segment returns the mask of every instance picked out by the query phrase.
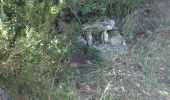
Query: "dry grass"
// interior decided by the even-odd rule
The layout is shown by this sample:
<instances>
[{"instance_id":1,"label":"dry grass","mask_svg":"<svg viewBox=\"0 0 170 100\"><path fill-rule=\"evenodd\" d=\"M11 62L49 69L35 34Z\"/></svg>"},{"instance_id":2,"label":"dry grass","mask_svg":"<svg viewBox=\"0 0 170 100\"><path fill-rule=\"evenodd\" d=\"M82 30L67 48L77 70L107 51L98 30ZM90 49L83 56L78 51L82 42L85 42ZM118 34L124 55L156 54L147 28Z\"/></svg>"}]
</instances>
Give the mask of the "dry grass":
<instances>
[{"instance_id":1,"label":"dry grass","mask_svg":"<svg viewBox=\"0 0 170 100\"><path fill-rule=\"evenodd\" d=\"M37 62L33 63L17 62L22 61L21 57L16 59L17 61L15 61L12 59L14 51L12 53L8 52L11 57L7 57L11 63L0 64L0 68L8 66L12 69L13 65L18 66L20 63L24 65L23 69L29 68L24 72L15 80L11 80L1 79L7 87L11 88L12 91L16 92L14 98L15 99L32 99L34 100L41 99L68 100L169 100L170 96L170 70L169 66L170 56L170 39L168 23L160 20L165 17L159 16L161 13L157 7L158 6L150 5L146 5L141 7L127 16L122 22L119 26L129 46L129 51L125 54L116 55L119 57L113 61L107 61L84 64L78 67L77 66L69 69L68 66L63 66L61 72L65 72L62 74L54 75L58 70L58 66L61 67L61 65L54 63L52 66L51 63L55 62L52 60L60 59L60 57L56 57L57 54L55 49L56 43L52 41L55 44L51 44L53 48L50 49L45 56L34 55L35 51L34 50L30 51L30 48L25 47L24 50L27 51L25 54L30 55L30 60L33 55ZM10 75L11 76L15 77L10 71L5 73L7 79L11 79ZM50 44L51 43L50 39L49 41L45 40L44 43ZM96 53L91 51L92 52L88 56L93 57L92 53ZM56 77L59 76L60 78L59 83ZM72 71L75 70L77 71L73 74L69 74L74 72ZM20 51L21 47L15 50ZM47 46L43 46L46 51ZM44 53L42 48L39 49ZM57 85L53 83L56 81ZM37 70L38 67L41 70ZM29 39L27 42L30 43ZM77 49L79 47L76 45ZM7 74L10 73L11 75Z\"/></svg>"},{"instance_id":2,"label":"dry grass","mask_svg":"<svg viewBox=\"0 0 170 100\"><path fill-rule=\"evenodd\" d=\"M97 65L85 66L77 70L79 71L79 74L77 75L70 76L67 81L69 85L73 86L77 91L81 99L86 100L94 100L92 99L101 100L169 100L170 96L170 79L169 77L170 73L168 64L170 59L169 54L170 46L170 42L169 31L165 31L166 28L162 28L162 23L160 18L158 9L156 10L155 6L147 5L141 8L135 12L125 18L122 28L127 41L129 39L129 49L128 53L119 56L119 58L115 61L109 61L103 62ZM133 40L136 34L142 32L147 36L139 35L137 39Z\"/></svg>"}]
</instances>

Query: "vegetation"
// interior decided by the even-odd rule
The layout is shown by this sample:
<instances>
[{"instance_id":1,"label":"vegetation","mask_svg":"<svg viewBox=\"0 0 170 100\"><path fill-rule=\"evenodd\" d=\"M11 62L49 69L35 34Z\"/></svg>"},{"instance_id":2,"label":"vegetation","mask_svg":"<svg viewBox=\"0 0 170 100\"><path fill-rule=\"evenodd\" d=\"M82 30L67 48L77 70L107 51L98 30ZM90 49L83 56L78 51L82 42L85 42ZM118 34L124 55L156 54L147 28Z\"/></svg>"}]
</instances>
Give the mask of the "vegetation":
<instances>
[{"instance_id":1,"label":"vegetation","mask_svg":"<svg viewBox=\"0 0 170 100\"><path fill-rule=\"evenodd\" d=\"M96 92L91 96L98 100L102 100L147 99L146 95L153 94L153 98L156 98L159 89L164 89L161 91L170 91L155 82L156 75L159 75L164 78L167 77L169 82L168 76L168 71L165 76L161 76L161 72L159 72L160 63L163 63L167 51L162 53L162 44L170 42L168 41L159 41L159 39L155 39L156 36L152 34L145 39L138 41L133 39L134 34L131 33L138 31L136 29L135 23L139 21L139 16L137 17L132 14L133 11L140 6L150 2L150 0L98 0L100 1L92 0L1 0L0 5L1 9L0 14L0 83L7 87L10 92L11 90L10 99L13 100L75 100L83 99L83 94L78 90L81 90L83 86L87 86L87 84L92 84L97 86ZM121 57L120 62L101 61L98 55L98 51L81 44L77 43L77 36L79 36L81 32L81 24L90 21L96 21L106 16L116 20L116 23L120 28L131 47L131 49L127 55L120 55ZM82 69L84 76L77 75L77 69L70 66L70 58L73 51L83 51L85 58L96 64ZM133 74L128 72L134 68L139 71L137 78L130 78L133 80L126 80ZM150 23L154 29L160 27L156 24L153 24L151 19ZM109 92L107 88L103 90L105 86L111 88ZM130 97L125 95L130 91ZM66 23L62 27L62 22ZM152 91L148 90L148 88L153 89ZM154 86L158 88L154 90Z\"/></svg>"}]
</instances>

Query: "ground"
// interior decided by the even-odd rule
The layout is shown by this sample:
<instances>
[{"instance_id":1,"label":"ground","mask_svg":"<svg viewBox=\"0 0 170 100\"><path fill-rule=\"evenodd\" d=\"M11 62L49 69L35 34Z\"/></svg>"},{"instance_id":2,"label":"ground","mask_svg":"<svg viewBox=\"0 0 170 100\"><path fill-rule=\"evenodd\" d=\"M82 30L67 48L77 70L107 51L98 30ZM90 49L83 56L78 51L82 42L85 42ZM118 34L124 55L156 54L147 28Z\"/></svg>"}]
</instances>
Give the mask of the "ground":
<instances>
[{"instance_id":1,"label":"ground","mask_svg":"<svg viewBox=\"0 0 170 100\"><path fill-rule=\"evenodd\" d=\"M96 64L90 61L85 61L82 57L83 63L81 66L81 59L78 59L79 62L75 63L71 63L72 67L76 68L76 72L73 76L68 76L66 81L68 85L72 87L75 92L79 95L77 99L80 100L141 100L170 100L170 51L170 0L154 0L153 4L147 4L138 8L125 18L121 29L124 34L125 39L129 46L129 50L127 54L115 55L119 57L111 61L104 61ZM7 97L3 86L0 85L0 100L7 99ZM72 55L77 55L81 57L84 56L80 53L76 53ZM70 60L77 60L77 58ZM88 64L83 64L86 62Z\"/></svg>"},{"instance_id":2,"label":"ground","mask_svg":"<svg viewBox=\"0 0 170 100\"><path fill-rule=\"evenodd\" d=\"M68 77L68 84L74 87L79 94L80 95L80 99L85 100L95 100L93 99L100 100L170 100L170 67L169 63L170 59L170 26L169 28L170 22L170 1L166 0L156 0L151 4L147 4L138 8L128 16L125 18L125 22L122 28L125 38L129 44L129 49L128 53L121 55L113 61L109 61L103 62L97 65L83 65L77 68L77 74L72 76ZM132 37L126 37L126 35L130 36ZM131 33L129 34L125 33Z\"/></svg>"}]
</instances>

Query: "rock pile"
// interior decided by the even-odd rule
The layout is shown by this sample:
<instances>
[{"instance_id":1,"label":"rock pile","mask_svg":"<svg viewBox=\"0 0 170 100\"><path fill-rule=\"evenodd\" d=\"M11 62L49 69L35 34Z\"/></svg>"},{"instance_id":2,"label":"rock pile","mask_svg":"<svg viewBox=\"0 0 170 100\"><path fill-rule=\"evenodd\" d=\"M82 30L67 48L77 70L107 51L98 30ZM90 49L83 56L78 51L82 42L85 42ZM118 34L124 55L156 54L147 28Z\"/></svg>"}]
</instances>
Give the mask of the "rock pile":
<instances>
[{"instance_id":1,"label":"rock pile","mask_svg":"<svg viewBox=\"0 0 170 100\"><path fill-rule=\"evenodd\" d=\"M95 48L101 52L102 59L103 58L109 59L111 58L112 60L112 56L114 56L116 54L122 54L127 52L128 51L128 47L123 37L120 33L118 29L115 25L115 21L110 19L105 19L104 21L100 22L94 22L86 23L82 25L82 29L84 33L84 35L83 39L80 40L84 42L82 43L85 43L90 46L94 48ZM95 41L92 39L94 38L92 34L93 33L94 33L93 31L94 29L96 33L95 34L102 34L98 36L101 36L101 40Z\"/></svg>"}]
</instances>

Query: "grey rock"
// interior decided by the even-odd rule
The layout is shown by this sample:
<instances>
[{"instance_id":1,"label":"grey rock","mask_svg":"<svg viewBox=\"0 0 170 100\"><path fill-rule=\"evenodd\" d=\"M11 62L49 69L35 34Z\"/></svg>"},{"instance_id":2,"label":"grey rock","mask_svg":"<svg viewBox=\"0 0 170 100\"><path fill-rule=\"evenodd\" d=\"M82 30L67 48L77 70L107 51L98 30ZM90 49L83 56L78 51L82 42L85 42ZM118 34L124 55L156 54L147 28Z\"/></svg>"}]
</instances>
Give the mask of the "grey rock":
<instances>
[{"instance_id":1,"label":"grey rock","mask_svg":"<svg viewBox=\"0 0 170 100\"><path fill-rule=\"evenodd\" d=\"M109 32L109 44L113 46L121 45L126 46L125 40L124 39L120 33L117 28L113 29Z\"/></svg>"},{"instance_id":2,"label":"grey rock","mask_svg":"<svg viewBox=\"0 0 170 100\"><path fill-rule=\"evenodd\" d=\"M93 43L92 40L93 42L92 37L92 33L90 32L86 32L87 37L86 35L87 40L87 44L90 45L94 44Z\"/></svg>"},{"instance_id":3,"label":"grey rock","mask_svg":"<svg viewBox=\"0 0 170 100\"><path fill-rule=\"evenodd\" d=\"M112 52L122 54L127 52L128 50L128 46L118 45L120 46L116 45L118 46L112 46L108 44L101 44L97 46L93 46L93 47L102 52L107 52L114 51Z\"/></svg>"},{"instance_id":4,"label":"grey rock","mask_svg":"<svg viewBox=\"0 0 170 100\"><path fill-rule=\"evenodd\" d=\"M107 43L109 40L109 36L107 32L107 30L103 32L101 36L102 43Z\"/></svg>"},{"instance_id":5,"label":"grey rock","mask_svg":"<svg viewBox=\"0 0 170 100\"><path fill-rule=\"evenodd\" d=\"M115 25L115 24L114 20L106 19L106 20L99 22L95 22L87 23L82 26L82 28L86 36L86 39L83 39L87 41L86 43L92 47L95 48L101 52L100 54L101 58L108 60L110 60L114 59L114 57L120 54L124 54L124 53L128 52L128 46L127 46L123 37L118 30L118 29ZM93 41L93 39L92 34L93 30L97 30L97 31L101 32L101 38L100 36L102 43L98 41Z\"/></svg>"},{"instance_id":6,"label":"grey rock","mask_svg":"<svg viewBox=\"0 0 170 100\"><path fill-rule=\"evenodd\" d=\"M100 22L96 22L86 23L82 25L82 29L86 36L86 39L84 40L87 40L88 45L92 45L93 37L92 36L92 32L93 30L97 30L99 32L97 34L101 32L102 33L101 37L101 41L104 43L107 43L109 40L109 36L107 32L107 31L112 29L115 28L115 21L114 20L106 19L104 21Z\"/></svg>"}]
</instances>

